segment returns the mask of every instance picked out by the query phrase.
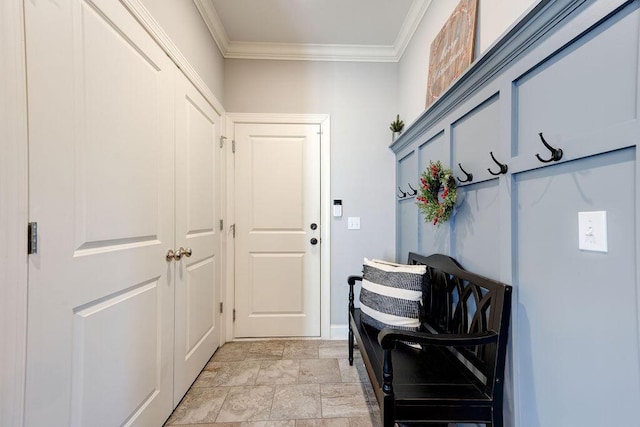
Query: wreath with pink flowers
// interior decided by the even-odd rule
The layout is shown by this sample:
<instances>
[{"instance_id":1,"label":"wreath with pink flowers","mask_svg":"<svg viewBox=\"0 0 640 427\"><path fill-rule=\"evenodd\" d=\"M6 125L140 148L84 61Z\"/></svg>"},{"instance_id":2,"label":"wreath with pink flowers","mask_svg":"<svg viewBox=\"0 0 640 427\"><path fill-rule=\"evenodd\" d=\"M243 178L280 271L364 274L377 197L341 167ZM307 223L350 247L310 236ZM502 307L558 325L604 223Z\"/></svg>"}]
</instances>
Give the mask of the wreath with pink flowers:
<instances>
[{"instance_id":1,"label":"wreath with pink flowers","mask_svg":"<svg viewBox=\"0 0 640 427\"><path fill-rule=\"evenodd\" d=\"M446 221L451 217L457 198L457 189L455 179L450 169L445 169L440 161L435 162L431 161L427 170L422 173L419 194L416 198L419 209L425 215L426 221L431 222L437 226Z\"/></svg>"}]
</instances>

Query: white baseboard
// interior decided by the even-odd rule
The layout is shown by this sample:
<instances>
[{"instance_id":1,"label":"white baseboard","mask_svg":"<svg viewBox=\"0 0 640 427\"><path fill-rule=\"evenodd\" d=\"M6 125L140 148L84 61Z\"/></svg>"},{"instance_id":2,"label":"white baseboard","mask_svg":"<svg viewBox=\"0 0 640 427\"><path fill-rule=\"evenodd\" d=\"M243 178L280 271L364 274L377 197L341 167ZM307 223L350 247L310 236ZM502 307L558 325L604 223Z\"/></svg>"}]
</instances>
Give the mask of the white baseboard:
<instances>
[{"instance_id":1,"label":"white baseboard","mask_svg":"<svg viewBox=\"0 0 640 427\"><path fill-rule=\"evenodd\" d=\"M346 324L331 324L330 331L330 339L333 340L344 340L348 339L348 325Z\"/></svg>"}]
</instances>

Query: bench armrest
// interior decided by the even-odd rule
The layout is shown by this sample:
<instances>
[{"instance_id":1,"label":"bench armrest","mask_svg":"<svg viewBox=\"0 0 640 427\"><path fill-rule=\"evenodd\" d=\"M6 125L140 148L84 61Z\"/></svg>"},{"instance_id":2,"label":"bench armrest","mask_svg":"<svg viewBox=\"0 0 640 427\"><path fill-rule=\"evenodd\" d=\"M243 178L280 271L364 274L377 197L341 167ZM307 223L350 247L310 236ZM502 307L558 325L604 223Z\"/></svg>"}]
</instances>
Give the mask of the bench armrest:
<instances>
[{"instance_id":1,"label":"bench armrest","mask_svg":"<svg viewBox=\"0 0 640 427\"><path fill-rule=\"evenodd\" d=\"M470 346L487 344L498 341L498 334L492 331L489 331L477 334L434 334L426 332L409 331L390 328L385 328L378 334L378 341L384 350L389 350L394 348L398 342L407 341L420 344L442 346Z\"/></svg>"},{"instance_id":2,"label":"bench armrest","mask_svg":"<svg viewBox=\"0 0 640 427\"><path fill-rule=\"evenodd\" d=\"M353 275L348 277L348 285L353 288L353 285L354 287L356 281L362 281L362 276L357 276Z\"/></svg>"},{"instance_id":3,"label":"bench armrest","mask_svg":"<svg viewBox=\"0 0 640 427\"><path fill-rule=\"evenodd\" d=\"M354 291L354 286L357 280L358 281L362 281L362 277L360 276L349 276L348 278L349 292L349 305L348 303L349 312L352 313L354 309L354 300L355 296Z\"/></svg>"}]
</instances>

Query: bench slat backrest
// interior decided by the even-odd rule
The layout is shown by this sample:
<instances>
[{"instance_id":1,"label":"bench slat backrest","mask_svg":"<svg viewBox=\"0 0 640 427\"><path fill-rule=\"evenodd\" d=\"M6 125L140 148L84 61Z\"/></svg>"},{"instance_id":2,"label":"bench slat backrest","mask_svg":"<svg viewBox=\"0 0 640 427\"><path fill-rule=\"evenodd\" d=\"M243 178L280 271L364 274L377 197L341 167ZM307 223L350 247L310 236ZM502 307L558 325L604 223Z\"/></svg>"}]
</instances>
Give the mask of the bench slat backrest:
<instances>
[{"instance_id":1,"label":"bench slat backrest","mask_svg":"<svg viewBox=\"0 0 640 427\"><path fill-rule=\"evenodd\" d=\"M424 256L414 253L409 253L409 264L427 265L427 271L423 294L424 311L422 320L423 328L429 332L443 334L473 334L491 331L498 334L498 342L487 345L450 349L452 356L469 368L475 375L478 385L484 388L486 392L495 398L502 398L502 389L511 306L511 286L499 282L467 271L451 257L439 254Z\"/></svg>"}]
</instances>

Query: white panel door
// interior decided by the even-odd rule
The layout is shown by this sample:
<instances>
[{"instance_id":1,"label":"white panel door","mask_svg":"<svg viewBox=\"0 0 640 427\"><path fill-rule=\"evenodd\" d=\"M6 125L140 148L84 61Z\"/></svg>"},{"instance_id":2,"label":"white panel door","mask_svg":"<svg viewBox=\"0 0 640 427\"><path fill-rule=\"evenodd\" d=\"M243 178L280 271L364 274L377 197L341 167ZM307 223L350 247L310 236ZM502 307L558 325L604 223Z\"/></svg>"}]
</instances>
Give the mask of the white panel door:
<instances>
[{"instance_id":1,"label":"white panel door","mask_svg":"<svg viewBox=\"0 0 640 427\"><path fill-rule=\"evenodd\" d=\"M160 426L172 410L174 300L173 263L165 262L165 252L174 246L173 66L166 55L119 2L110 0L25 1L30 160L30 219L39 223L39 252L29 258L28 334L25 426Z\"/></svg>"},{"instance_id":2,"label":"white panel door","mask_svg":"<svg viewBox=\"0 0 640 427\"><path fill-rule=\"evenodd\" d=\"M236 146L235 160L236 242L235 303L236 312L235 337L305 336L320 336L320 125L294 124L236 124L234 131Z\"/></svg>"},{"instance_id":3,"label":"white panel door","mask_svg":"<svg viewBox=\"0 0 640 427\"><path fill-rule=\"evenodd\" d=\"M176 260L175 344L174 377L174 405L177 405L215 350L219 345L220 332L219 295L221 275L219 219L221 215L220 196L221 187L219 138L221 117L181 72L176 71L176 101L175 105L176 123L176 247L186 248L187 254Z\"/></svg>"}]
</instances>

